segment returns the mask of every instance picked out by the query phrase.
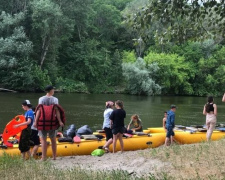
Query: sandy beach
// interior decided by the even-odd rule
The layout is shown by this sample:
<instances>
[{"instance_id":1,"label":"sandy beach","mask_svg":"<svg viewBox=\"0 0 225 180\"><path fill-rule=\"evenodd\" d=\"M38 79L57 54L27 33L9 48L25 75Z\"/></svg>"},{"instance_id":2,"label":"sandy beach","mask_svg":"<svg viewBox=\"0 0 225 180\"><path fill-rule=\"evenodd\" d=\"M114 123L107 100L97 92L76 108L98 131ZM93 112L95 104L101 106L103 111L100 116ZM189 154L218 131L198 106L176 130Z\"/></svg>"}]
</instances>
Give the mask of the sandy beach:
<instances>
[{"instance_id":1,"label":"sandy beach","mask_svg":"<svg viewBox=\"0 0 225 180\"><path fill-rule=\"evenodd\" d=\"M118 170L122 170L126 171L130 174L134 175L138 177L148 177L150 173L151 174L154 174L155 172L159 172L165 169L169 164L153 158L151 159L145 157L145 154L149 154L150 149L144 149L146 150L131 151L113 153L105 153L103 156L99 157L89 155L81 156L76 156L58 157L56 161L53 161L53 163L57 168L64 169L68 169L76 167L80 167L82 169L106 171Z\"/></svg>"},{"instance_id":2,"label":"sandy beach","mask_svg":"<svg viewBox=\"0 0 225 180\"><path fill-rule=\"evenodd\" d=\"M85 170L101 171L108 172L115 170L121 170L125 171L135 179L137 177L145 179L148 179L153 176L162 179L225 179L224 159L225 155L224 147L225 143L224 139L208 143L207 142L187 145L174 145L169 147L161 146L157 148L152 148L143 150L119 152L115 153L107 153L100 157L95 157L90 155L84 156L58 157L56 161L52 161L53 165L57 168L62 170L71 169L78 167Z\"/></svg>"}]
</instances>

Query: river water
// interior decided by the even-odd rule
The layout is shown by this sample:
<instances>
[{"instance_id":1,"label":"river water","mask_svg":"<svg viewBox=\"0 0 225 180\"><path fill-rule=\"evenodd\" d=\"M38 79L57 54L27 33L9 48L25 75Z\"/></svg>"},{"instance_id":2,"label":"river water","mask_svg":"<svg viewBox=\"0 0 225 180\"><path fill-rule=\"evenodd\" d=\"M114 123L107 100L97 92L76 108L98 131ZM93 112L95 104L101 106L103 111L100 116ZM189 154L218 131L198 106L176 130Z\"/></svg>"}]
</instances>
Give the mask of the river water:
<instances>
[{"instance_id":1,"label":"river water","mask_svg":"<svg viewBox=\"0 0 225 180\"><path fill-rule=\"evenodd\" d=\"M156 96L152 97L117 94L91 94L59 93L55 93L55 95L59 100L60 105L64 108L66 117L66 125L75 124L77 128L81 127L83 125L88 125L93 131L102 128L103 118L103 114L105 107L105 102L109 100L113 101L118 100L122 100L127 114L125 121L127 125L130 120L130 116L133 114L138 114L142 121L144 130L148 127L157 127L162 126L163 112L170 109L170 105L173 104L177 105L176 118L175 123L181 125L194 125L198 124L203 125L205 122L205 116L202 114L203 106L208 98L204 97L164 96ZM6 93L0 92L0 100L1 104L0 113L0 132L3 132L6 124L14 117L19 114L25 114L20 103L24 100L29 99L34 106L36 106L38 102L38 98L45 94L29 93ZM218 122L220 123L225 122L225 103L221 102L222 97L219 97L214 99L214 100L218 107Z\"/></svg>"}]
</instances>

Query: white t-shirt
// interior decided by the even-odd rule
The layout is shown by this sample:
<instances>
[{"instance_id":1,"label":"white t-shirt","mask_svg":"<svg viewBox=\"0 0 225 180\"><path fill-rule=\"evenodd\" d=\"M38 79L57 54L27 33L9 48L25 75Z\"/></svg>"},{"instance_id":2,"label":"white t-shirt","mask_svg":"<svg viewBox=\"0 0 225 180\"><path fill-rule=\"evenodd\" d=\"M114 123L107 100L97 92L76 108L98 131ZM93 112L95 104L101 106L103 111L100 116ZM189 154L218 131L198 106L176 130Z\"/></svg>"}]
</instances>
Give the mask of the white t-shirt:
<instances>
[{"instance_id":1,"label":"white t-shirt","mask_svg":"<svg viewBox=\"0 0 225 180\"><path fill-rule=\"evenodd\" d=\"M47 106L49 105L58 104L58 99L56 97L52 96L43 96L39 98L39 100L38 104L48 105Z\"/></svg>"},{"instance_id":2,"label":"white t-shirt","mask_svg":"<svg viewBox=\"0 0 225 180\"><path fill-rule=\"evenodd\" d=\"M103 128L102 129L106 128L104 127L110 128L110 119L109 118L111 114L113 111L113 109L109 108L108 108L104 111L103 118L104 116Z\"/></svg>"}]
</instances>

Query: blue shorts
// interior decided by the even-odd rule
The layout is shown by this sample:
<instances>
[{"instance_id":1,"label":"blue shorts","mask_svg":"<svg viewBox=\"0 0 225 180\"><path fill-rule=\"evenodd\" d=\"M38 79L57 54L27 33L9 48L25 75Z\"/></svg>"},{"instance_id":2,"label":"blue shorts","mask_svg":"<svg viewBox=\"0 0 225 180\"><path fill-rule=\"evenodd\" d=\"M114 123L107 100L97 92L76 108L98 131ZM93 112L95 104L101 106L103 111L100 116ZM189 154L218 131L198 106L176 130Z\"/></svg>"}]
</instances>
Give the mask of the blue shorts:
<instances>
[{"instance_id":1,"label":"blue shorts","mask_svg":"<svg viewBox=\"0 0 225 180\"><path fill-rule=\"evenodd\" d=\"M166 137L169 138L172 136L175 136L175 134L172 127L168 127L170 128L167 128L167 132Z\"/></svg>"}]
</instances>

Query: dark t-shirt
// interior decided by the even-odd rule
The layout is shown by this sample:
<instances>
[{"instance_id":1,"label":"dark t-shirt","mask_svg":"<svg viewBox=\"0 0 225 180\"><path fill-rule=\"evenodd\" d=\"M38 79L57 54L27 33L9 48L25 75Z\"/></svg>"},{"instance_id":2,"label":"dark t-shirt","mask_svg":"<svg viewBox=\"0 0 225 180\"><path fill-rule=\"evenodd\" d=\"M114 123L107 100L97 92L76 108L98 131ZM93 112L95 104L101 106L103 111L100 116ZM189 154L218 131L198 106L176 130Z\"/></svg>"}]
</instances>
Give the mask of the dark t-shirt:
<instances>
[{"instance_id":1,"label":"dark t-shirt","mask_svg":"<svg viewBox=\"0 0 225 180\"><path fill-rule=\"evenodd\" d=\"M109 118L109 119L113 121L113 128L112 126L113 130L115 128L121 127L124 127L124 118L126 118L126 112L122 109L115 109L111 114Z\"/></svg>"}]
</instances>

